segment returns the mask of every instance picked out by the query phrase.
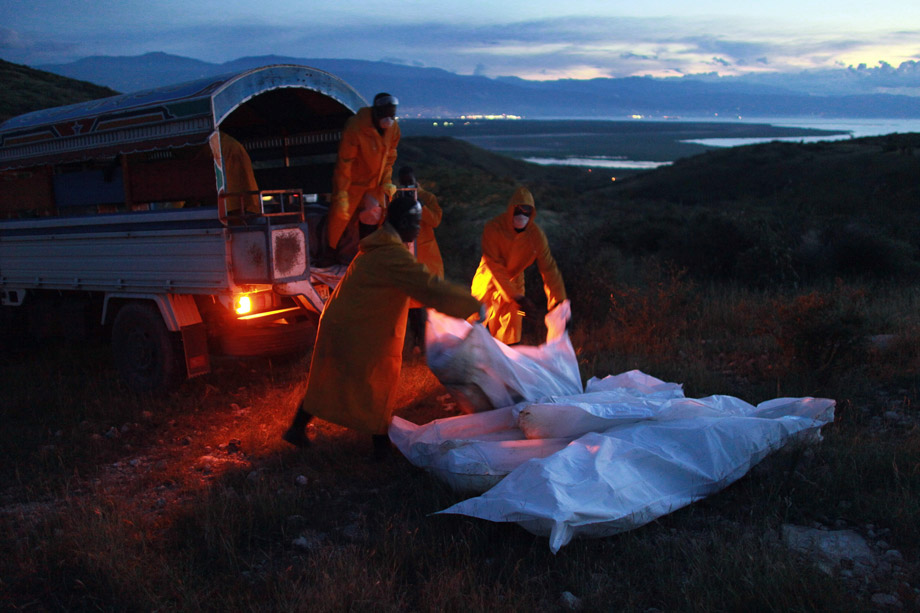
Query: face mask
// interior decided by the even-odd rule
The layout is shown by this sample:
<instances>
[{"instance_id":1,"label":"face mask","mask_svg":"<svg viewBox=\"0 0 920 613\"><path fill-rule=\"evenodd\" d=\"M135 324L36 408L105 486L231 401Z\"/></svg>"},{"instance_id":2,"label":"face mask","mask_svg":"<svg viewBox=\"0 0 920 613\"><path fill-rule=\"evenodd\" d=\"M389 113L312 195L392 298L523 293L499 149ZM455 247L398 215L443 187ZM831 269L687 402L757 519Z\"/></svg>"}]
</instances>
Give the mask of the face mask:
<instances>
[{"instance_id":1,"label":"face mask","mask_svg":"<svg viewBox=\"0 0 920 613\"><path fill-rule=\"evenodd\" d=\"M379 124L382 129L385 130L392 126L396 121L394 117L384 117L379 120Z\"/></svg>"},{"instance_id":2,"label":"face mask","mask_svg":"<svg viewBox=\"0 0 920 613\"><path fill-rule=\"evenodd\" d=\"M520 230L524 229L527 225L530 219L528 215L515 215L513 218L513 225L515 229Z\"/></svg>"}]
</instances>

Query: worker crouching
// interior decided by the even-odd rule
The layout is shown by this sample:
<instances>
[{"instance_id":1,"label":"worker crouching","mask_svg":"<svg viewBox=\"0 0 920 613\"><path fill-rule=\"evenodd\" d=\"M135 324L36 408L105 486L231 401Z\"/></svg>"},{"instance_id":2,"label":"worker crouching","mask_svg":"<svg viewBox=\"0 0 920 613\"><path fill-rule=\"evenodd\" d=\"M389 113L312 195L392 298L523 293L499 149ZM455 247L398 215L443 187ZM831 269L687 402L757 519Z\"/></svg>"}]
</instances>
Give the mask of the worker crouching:
<instances>
[{"instance_id":1,"label":"worker crouching","mask_svg":"<svg viewBox=\"0 0 920 613\"><path fill-rule=\"evenodd\" d=\"M283 435L284 440L296 446L308 444L305 427L314 416L374 436L375 455L382 456L390 449L386 433L392 416L400 371L410 298L453 317L466 318L480 311L480 303L463 287L445 281L430 273L405 247L418 236L422 210L414 198L399 196L390 203L385 223L378 230L361 240L359 252L326 305L321 316L312 357L305 397L290 427Z\"/></svg>"}]
</instances>

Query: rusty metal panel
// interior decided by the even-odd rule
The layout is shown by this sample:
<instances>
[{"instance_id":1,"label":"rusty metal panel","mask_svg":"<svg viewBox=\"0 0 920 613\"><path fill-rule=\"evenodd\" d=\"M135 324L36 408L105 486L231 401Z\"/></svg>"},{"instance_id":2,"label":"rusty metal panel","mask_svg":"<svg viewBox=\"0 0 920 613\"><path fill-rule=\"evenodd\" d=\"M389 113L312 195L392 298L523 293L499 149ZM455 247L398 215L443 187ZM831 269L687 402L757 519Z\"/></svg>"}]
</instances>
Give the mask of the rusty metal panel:
<instances>
[{"instance_id":1,"label":"rusty metal panel","mask_svg":"<svg viewBox=\"0 0 920 613\"><path fill-rule=\"evenodd\" d=\"M308 253L305 232L299 227L275 229L271 232L272 247L272 282L286 282L306 278L309 273Z\"/></svg>"},{"instance_id":2,"label":"rusty metal panel","mask_svg":"<svg viewBox=\"0 0 920 613\"><path fill-rule=\"evenodd\" d=\"M233 278L236 283L270 283L270 272L269 265L270 259L265 226L249 228L232 228L230 248Z\"/></svg>"}]
</instances>

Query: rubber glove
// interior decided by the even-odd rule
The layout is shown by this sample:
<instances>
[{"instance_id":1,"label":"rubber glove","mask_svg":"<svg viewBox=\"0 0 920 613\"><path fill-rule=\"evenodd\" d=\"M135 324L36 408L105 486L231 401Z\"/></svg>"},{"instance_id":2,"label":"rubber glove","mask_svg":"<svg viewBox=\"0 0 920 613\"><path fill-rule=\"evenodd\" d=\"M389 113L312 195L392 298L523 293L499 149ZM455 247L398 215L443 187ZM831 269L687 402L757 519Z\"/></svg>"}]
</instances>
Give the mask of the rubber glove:
<instances>
[{"instance_id":1,"label":"rubber glove","mask_svg":"<svg viewBox=\"0 0 920 613\"><path fill-rule=\"evenodd\" d=\"M392 199L397 190L397 188L394 184L390 183L382 184L382 187L387 196L388 199Z\"/></svg>"}]
</instances>

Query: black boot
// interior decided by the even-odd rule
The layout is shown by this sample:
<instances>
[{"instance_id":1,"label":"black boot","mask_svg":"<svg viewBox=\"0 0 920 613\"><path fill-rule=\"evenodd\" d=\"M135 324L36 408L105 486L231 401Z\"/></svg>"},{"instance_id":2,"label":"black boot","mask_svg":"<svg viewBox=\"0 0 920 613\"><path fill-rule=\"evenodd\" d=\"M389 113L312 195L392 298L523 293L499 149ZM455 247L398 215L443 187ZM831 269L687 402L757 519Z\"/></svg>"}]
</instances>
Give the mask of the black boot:
<instances>
[{"instance_id":1,"label":"black boot","mask_svg":"<svg viewBox=\"0 0 920 613\"><path fill-rule=\"evenodd\" d=\"M425 308L409 309L409 320L413 335L414 346L418 348L420 355L425 355L426 347L425 340L425 336L427 321L427 312Z\"/></svg>"},{"instance_id":2,"label":"black boot","mask_svg":"<svg viewBox=\"0 0 920 613\"><path fill-rule=\"evenodd\" d=\"M313 415L299 407L290 426L282 435L283 440L297 447L305 447L310 445L309 439L306 435L306 427L313 418Z\"/></svg>"}]
</instances>

